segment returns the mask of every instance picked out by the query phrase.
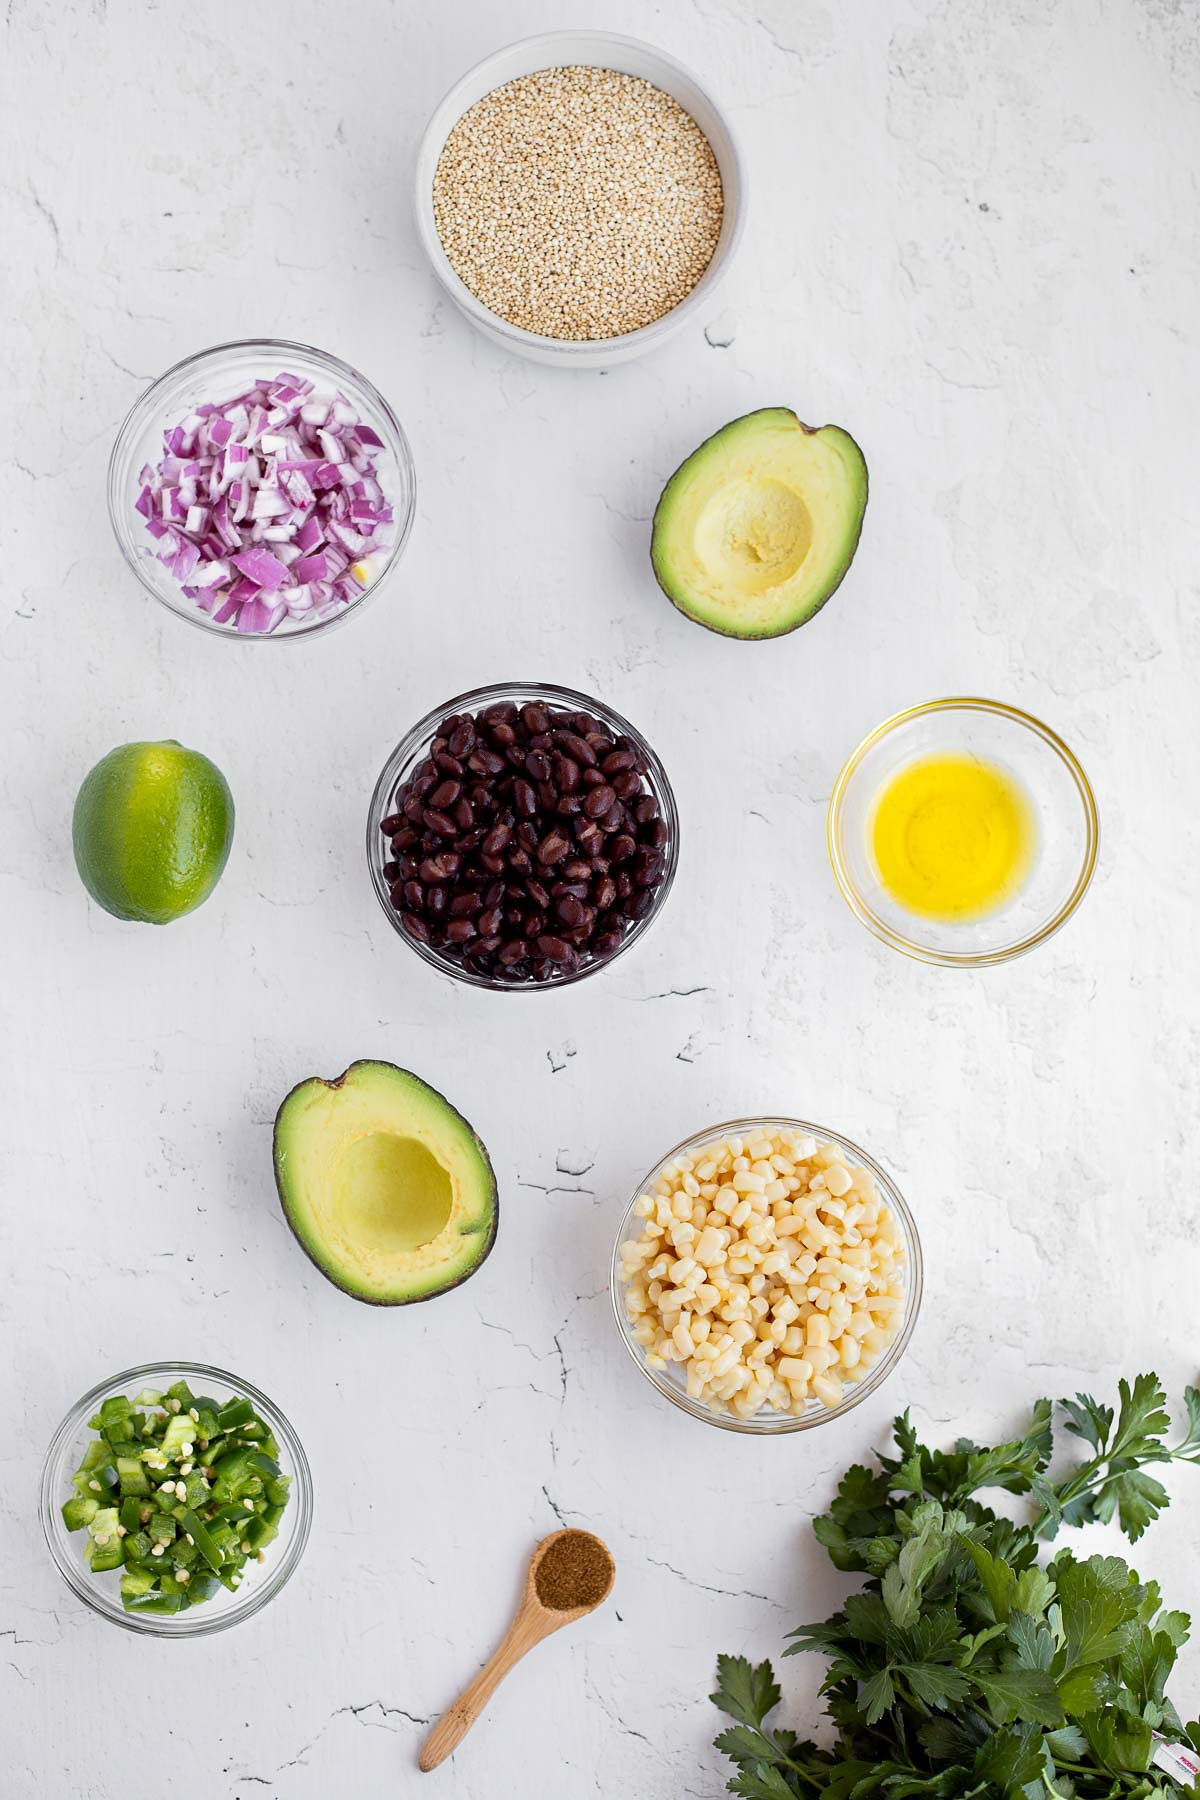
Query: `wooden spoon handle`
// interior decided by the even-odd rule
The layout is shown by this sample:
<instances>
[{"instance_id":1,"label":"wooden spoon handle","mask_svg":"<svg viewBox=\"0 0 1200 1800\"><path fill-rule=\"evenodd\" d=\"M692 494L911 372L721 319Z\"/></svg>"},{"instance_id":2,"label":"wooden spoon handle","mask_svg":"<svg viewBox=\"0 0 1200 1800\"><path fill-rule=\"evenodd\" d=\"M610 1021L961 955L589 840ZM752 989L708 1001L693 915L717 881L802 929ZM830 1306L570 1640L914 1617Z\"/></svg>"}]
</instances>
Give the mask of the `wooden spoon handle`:
<instances>
[{"instance_id":1,"label":"wooden spoon handle","mask_svg":"<svg viewBox=\"0 0 1200 1800\"><path fill-rule=\"evenodd\" d=\"M516 1620L498 1649L429 1733L420 1753L419 1768L426 1772L433 1770L454 1750L481 1713L500 1682L545 1633L536 1619L522 1614Z\"/></svg>"}]
</instances>

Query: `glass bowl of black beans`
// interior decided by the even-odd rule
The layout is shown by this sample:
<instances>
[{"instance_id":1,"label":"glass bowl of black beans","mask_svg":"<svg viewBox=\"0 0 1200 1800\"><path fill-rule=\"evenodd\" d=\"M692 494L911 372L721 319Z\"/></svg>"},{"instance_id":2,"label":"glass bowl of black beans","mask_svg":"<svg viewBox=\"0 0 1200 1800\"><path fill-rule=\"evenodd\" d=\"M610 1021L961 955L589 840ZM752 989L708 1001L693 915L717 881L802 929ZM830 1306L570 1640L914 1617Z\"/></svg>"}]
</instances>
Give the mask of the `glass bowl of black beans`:
<instances>
[{"instance_id":1,"label":"glass bowl of black beans","mask_svg":"<svg viewBox=\"0 0 1200 1800\"><path fill-rule=\"evenodd\" d=\"M388 758L374 790L367 830L368 860L375 892L393 928L430 965L470 985L508 992L560 987L606 967L644 934L667 900L677 866L679 829L674 794L658 756L631 724L603 703L573 690L540 684L502 683L460 694L418 722Z\"/></svg>"}]
</instances>

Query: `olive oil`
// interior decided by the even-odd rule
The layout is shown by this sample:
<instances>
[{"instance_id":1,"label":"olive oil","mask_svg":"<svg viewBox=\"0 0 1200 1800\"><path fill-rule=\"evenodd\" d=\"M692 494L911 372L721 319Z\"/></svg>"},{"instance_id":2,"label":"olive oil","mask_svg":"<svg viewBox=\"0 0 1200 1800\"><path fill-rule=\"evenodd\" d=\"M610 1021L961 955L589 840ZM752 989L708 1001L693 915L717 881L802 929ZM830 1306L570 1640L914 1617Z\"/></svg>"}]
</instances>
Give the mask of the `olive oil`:
<instances>
[{"instance_id":1,"label":"olive oil","mask_svg":"<svg viewBox=\"0 0 1200 1800\"><path fill-rule=\"evenodd\" d=\"M989 916L1011 900L1030 875L1038 846L1034 810L1022 785L1007 769L968 753L950 752L924 756L898 769L877 796L869 828L871 849L880 885L895 902L917 916L945 922L968 922Z\"/></svg>"}]
</instances>

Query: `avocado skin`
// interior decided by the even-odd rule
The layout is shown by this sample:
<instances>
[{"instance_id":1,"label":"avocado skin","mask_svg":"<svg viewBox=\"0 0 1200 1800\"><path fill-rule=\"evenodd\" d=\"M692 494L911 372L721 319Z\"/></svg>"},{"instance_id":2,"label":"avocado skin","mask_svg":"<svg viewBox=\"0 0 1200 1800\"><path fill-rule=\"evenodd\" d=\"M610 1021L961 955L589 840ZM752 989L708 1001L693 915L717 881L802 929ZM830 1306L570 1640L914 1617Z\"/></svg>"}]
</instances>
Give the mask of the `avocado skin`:
<instances>
[{"instance_id":1,"label":"avocado skin","mask_svg":"<svg viewBox=\"0 0 1200 1800\"><path fill-rule=\"evenodd\" d=\"M663 487L651 523L651 561L657 583L672 605L688 620L717 635L741 641L766 641L791 634L816 617L840 586L851 566L859 544L869 495L869 472L860 448L851 437L862 463L863 503L858 522L841 566L826 591L804 615L792 624L770 632L741 632L700 617L687 609L672 588L671 579L664 569L665 560L660 541L669 528L665 520L672 503L671 490L677 478L691 462L713 448L726 433L751 420L768 417L773 414L785 416L807 435L815 436L830 426L812 427L798 417L793 409L784 407L758 408L727 422L701 442L674 471ZM851 435L836 426L847 438Z\"/></svg>"},{"instance_id":2,"label":"avocado skin","mask_svg":"<svg viewBox=\"0 0 1200 1800\"><path fill-rule=\"evenodd\" d=\"M357 1059L337 1078L308 1077L295 1085L284 1098L277 1110L273 1130L273 1169L277 1193L285 1222L302 1251L322 1276L343 1293L362 1304L384 1307L416 1304L440 1298L475 1275L490 1255L496 1241L500 1211L499 1191L493 1166L485 1146L469 1122L442 1094L414 1072L380 1059ZM285 1153L280 1143L281 1124L285 1122L290 1102L311 1086L339 1089L355 1071L377 1069L406 1076L421 1083L461 1125L469 1135L487 1169L491 1187L490 1206L491 1218L486 1244L470 1267L429 1292L406 1296L377 1296L364 1293L341 1278L318 1260L291 1217L283 1173Z\"/></svg>"}]
</instances>

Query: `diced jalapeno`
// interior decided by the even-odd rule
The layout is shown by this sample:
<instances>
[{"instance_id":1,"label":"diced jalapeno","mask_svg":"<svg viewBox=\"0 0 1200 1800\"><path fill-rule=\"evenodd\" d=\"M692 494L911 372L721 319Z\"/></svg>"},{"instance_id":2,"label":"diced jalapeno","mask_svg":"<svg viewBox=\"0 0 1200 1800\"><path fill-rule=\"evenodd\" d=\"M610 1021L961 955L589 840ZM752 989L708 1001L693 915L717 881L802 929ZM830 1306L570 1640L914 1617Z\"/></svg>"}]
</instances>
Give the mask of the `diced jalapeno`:
<instances>
[{"instance_id":1,"label":"diced jalapeno","mask_svg":"<svg viewBox=\"0 0 1200 1800\"><path fill-rule=\"evenodd\" d=\"M64 1524L71 1530L87 1529L85 1560L94 1572L121 1569L120 1591L126 1610L169 1615L207 1600L222 1587L235 1592L249 1559L275 1539L289 1497L290 1479L280 1471L277 1441L248 1398L237 1396L223 1404L207 1395L194 1396L182 1380L163 1393L147 1388L132 1403L122 1394L106 1398L90 1423L97 1436L88 1444L71 1484L75 1493L62 1504Z\"/></svg>"}]
</instances>

